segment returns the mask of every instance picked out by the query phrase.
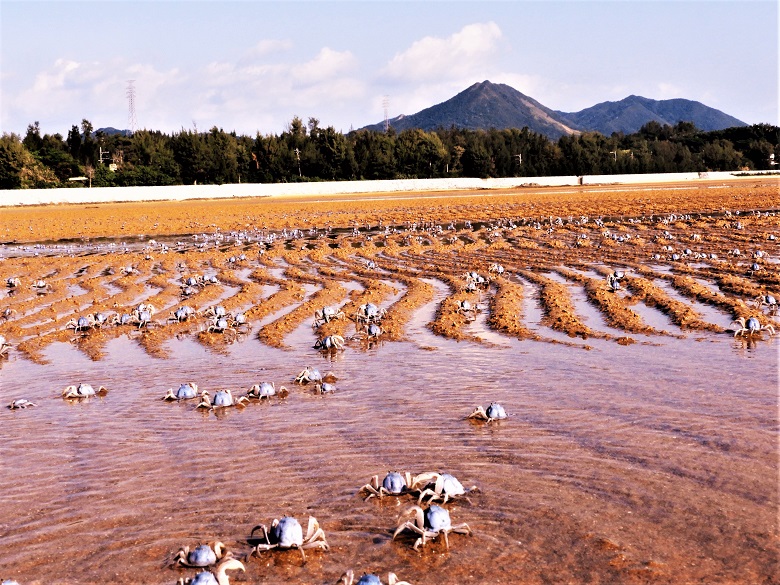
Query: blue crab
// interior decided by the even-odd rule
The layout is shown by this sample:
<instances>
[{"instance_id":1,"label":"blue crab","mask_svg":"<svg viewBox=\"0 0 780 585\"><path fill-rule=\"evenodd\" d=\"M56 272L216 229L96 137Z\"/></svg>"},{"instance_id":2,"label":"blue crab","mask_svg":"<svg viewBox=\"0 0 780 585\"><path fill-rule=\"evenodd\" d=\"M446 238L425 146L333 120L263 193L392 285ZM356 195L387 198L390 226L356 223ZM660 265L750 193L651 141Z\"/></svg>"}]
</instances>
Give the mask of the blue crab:
<instances>
[{"instance_id":1,"label":"blue crab","mask_svg":"<svg viewBox=\"0 0 780 585\"><path fill-rule=\"evenodd\" d=\"M248 397L242 396L237 399L233 399L232 392L228 389L223 390L218 390L215 392L213 400L211 399L208 391L203 391L201 394L201 401L197 406L197 408L207 408L212 411L216 408L224 408L236 406L245 406L249 401Z\"/></svg>"},{"instance_id":2,"label":"blue crab","mask_svg":"<svg viewBox=\"0 0 780 585\"><path fill-rule=\"evenodd\" d=\"M231 332L236 333L236 329L230 326L230 324L227 318L223 316L214 316L211 320L209 325L206 330L209 333L213 332L218 333L222 333Z\"/></svg>"},{"instance_id":3,"label":"blue crab","mask_svg":"<svg viewBox=\"0 0 780 585\"><path fill-rule=\"evenodd\" d=\"M751 317L746 320L744 317L734 320L733 324L737 324L741 326L735 330L734 337L741 336L751 337L760 335L762 331L768 331L772 337L775 333L775 328L770 324L762 325L757 317Z\"/></svg>"},{"instance_id":4,"label":"blue crab","mask_svg":"<svg viewBox=\"0 0 780 585\"><path fill-rule=\"evenodd\" d=\"M427 485L421 487L418 502L420 504L425 504L425 497L429 498L427 503L430 504L434 501L440 500L444 503L451 499L463 496L474 491L479 491L476 486L466 489L457 478L448 473L430 473L428 474L430 480Z\"/></svg>"},{"instance_id":5,"label":"blue crab","mask_svg":"<svg viewBox=\"0 0 780 585\"><path fill-rule=\"evenodd\" d=\"M224 552L225 545L219 541L215 541L213 545L205 544L201 544L190 550L189 546L185 546L180 549L174 559L174 563L181 566L192 567L206 567L214 565L224 557L229 558L233 557L231 552Z\"/></svg>"},{"instance_id":6,"label":"blue crab","mask_svg":"<svg viewBox=\"0 0 780 585\"><path fill-rule=\"evenodd\" d=\"M491 402L489 406L485 409L481 406L476 407L475 410L466 418L474 420L487 422L489 423L495 420L503 419L507 417L507 415L504 409L499 403Z\"/></svg>"},{"instance_id":7,"label":"blue crab","mask_svg":"<svg viewBox=\"0 0 780 585\"><path fill-rule=\"evenodd\" d=\"M340 319L344 317L344 313L336 308L330 306L326 306L318 310L315 310L314 315L314 321L312 326L316 328L335 319Z\"/></svg>"},{"instance_id":8,"label":"blue crab","mask_svg":"<svg viewBox=\"0 0 780 585\"><path fill-rule=\"evenodd\" d=\"M329 335L319 339L315 342L314 349L332 350L330 349L340 350L344 348L345 341L343 337L339 335Z\"/></svg>"},{"instance_id":9,"label":"blue crab","mask_svg":"<svg viewBox=\"0 0 780 585\"><path fill-rule=\"evenodd\" d=\"M395 496L399 496L419 490L420 486L426 486L438 475L434 472L429 472L414 476L407 472L389 471L380 485L378 475L373 476L369 483L360 488L358 493L367 492L365 500L375 497L381 498L386 495Z\"/></svg>"},{"instance_id":10,"label":"blue crab","mask_svg":"<svg viewBox=\"0 0 780 585\"><path fill-rule=\"evenodd\" d=\"M101 386L96 390L89 384L81 383L78 386L72 385L66 387L62 392L62 397L65 399L78 399L96 396L104 396L109 392L105 387Z\"/></svg>"},{"instance_id":11,"label":"blue crab","mask_svg":"<svg viewBox=\"0 0 780 585\"><path fill-rule=\"evenodd\" d=\"M197 312L191 306L183 305L172 312L167 321L186 322L192 317L196 316Z\"/></svg>"},{"instance_id":12,"label":"blue crab","mask_svg":"<svg viewBox=\"0 0 780 585\"><path fill-rule=\"evenodd\" d=\"M324 531L320 528L316 518L310 515L305 538L301 525L295 518L288 516L273 520L270 533L265 525L254 526L250 534L250 540L256 539L253 534L258 530L263 531L259 543L255 545L253 553L256 554L276 548L281 549L298 549L301 553L304 563L306 562L305 549L318 548L325 551L329 550Z\"/></svg>"},{"instance_id":13,"label":"blue crab","mask_svg":"<svg viewBox=\"0 0 780 585\"><path fill-rule=\"evenodd\" d=\"M284 398L288 393L286 386L280 386L280 389L277 391L273 382L265 382L265 381L258 384L254 384L249 390L246 398L267 399L277 395Z\"/></svg>"},{"instance_id":14,"label":"blue crab","mask_svg":"<svg viewBox=\"0 0 780 585\"><path fill-rule=\"evenodd\" d=\"M620 271L614 271L613 273L607 276L607 282L609 289L613 292L620 290L620 282L625 276L624 272Z\"/></svg>"},{"instance_id":15,"label":"blue crab","mask_svg":"<svg viewBox=\"0 0 780 585\"><path fill-rule=\"evenodd\" d=\"M25 409L29 407L36 407L36 404L26 399L16 399L11 402L7 407L12 410L19 409Z\"/></svg>"},{"instance_id":16,"label":"blue crab","mask_svg":"<svg viewBox=\"0 0 780 585\"><path fill-rule=\"evenodd\" d=\"M354 572L350 569L344 573L336 585L383 585L379 577L373 574L363 574L357 582L355 582ZM412 585L408 582L399 580L395 573L389 571L388 576L388 585Z\"/></svg>"},{"instance_id":17,"label":"blue crab","mask_svg":"<svg viewBox=\"0 0 780 585\"><path fill-rule=\"evenodd\" d=\"M83 316L69 320L66 324L66 329L71 328L76 332L87 330L95 326L95 319L94 315L89 314L91 315Z\"/></svg>"},{"instance_id":18,"label":"blue crab","mask_svg":"<svg viewBox=\"0 0 780 585\"><path fill-rule=\"evenodd\" d=\"M132 313L131 318L132 316L131 324L136 325L139 329L143 327L148 327L152 323L151 318L152 320L153 311L150 310L143 305Z\"/></svg>"},{"instance_id":19,"label":"blue crab","mask_svg":"<svg viewBox=\"0 0 780 585\"><path fill-rule=\"evenodd\" d=\"M194 578L180 578L177 585L229 585L229 578L227 574L227 570L238 570L245 571L244 565L238 560L234 558L227 558L221 562L216 569L216 573L205 571L198 573Z\"/></svg>"},{"instance_id":20,"label":"blue crab","mask_svg":"<svg viewBox=\"0 0 780 585\"><path fill-rule=\"evenodd\" d=\"M378 323L386 314L386 310L377 306L373 303L367 303L360 306L355 316L355 320L359 323L369 323L373 322Z\"/></svg>"},{"instance_id":21,"label":"blue crab","mask_svg":"<svg viewBox=\"0 0 780 585\"><path fill-rule=\"evenodd\" d=\"M211 317L226 317L227 313L226 309L220 305L210 307L203 312L204 316Z\"/></svg>"},{"instance_id":22,"label":"blue crab","mask_svg":"<svg viewBox=\"0 0 780 585\"><path fill-rule=\"evenodd\" d=\"M770 294L764 294L758 296L755 301L756 308L762 309L766 305L769 309L768 313L771 315L777 315L778 311L778 302L776 298Z\"/></svg>"},{"instance_id":23,"label":"blue crab","mask_svg":"<svg viewBox=\"0 0 780 585\"><path fill-rule=\"evenodd\" d=\"M129 314L124 313L122 314L114 314L111 319L111 324L119 326L124 325L130 325L133 321L133 317Z\"/></svg>"},{"instance_id":24,"label":"blue crab","mask_svg":"<svg viewBox=\"0 0 780 585\"><path fill-rule=\"evenodd\" d=\"M472 531L466 523L452 525L448 510L436 505L432 505L424 510L419 506L412 506L405 511L404 516L414 513L414 519L402 521L396 529L393 535L393 541L403 530L409 530L420 535L413 547L416 551L421 546L425 545L428 540L433 540L442 533L444 537L446 548L449 549L448 534L452 532L471 535Z\"/></svg>"},{"instance_id":25,"label":"blue crab","mask_svg":"<svg viewBox=\"0 0 780 585\"><path fill-rule=\"evenodd\" d=\"M198 397L198 385L192 382L181 383L178 390L174 392L173 388L169 388L167 394L161 399L167 401L178 401L192 399Z\"/></svg>"},{"instance_id":26,"label":"blue crab","mask_svg":"<svg viewBox=\"0 0 780 585\"><path fill-rule=\"evenodd\" d=\"M295 377L295 382L301 384L313 383L317 384L322 382L323 378L322 374L320 373L318 369L307 366Z\"/></svg>"}]
</instances>

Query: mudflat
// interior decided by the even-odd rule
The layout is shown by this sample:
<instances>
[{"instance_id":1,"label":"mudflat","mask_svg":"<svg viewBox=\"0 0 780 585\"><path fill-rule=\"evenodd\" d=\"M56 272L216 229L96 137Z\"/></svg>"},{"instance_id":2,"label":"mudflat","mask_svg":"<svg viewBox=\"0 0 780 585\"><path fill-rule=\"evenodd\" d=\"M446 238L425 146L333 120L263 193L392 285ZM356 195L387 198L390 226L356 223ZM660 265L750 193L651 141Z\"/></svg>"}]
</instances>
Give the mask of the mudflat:
<instances>
[{"instance_id":1,"label":"mudflat","mask_svg":"<svg viewBox=\"0 0 780 585\"><path fill-rule=\"evenodd\" d=\"M220 540L247 568L229 573L231 582L334 584L344 572L394 574L411 583L774 583L778 574L777 399L780 206L777 179L757 178L730 182L363 195L0 208L0 274L5 291L0 302L0 335L6 338L0 382L0 404L24 398L37 406L3 410L3 491L0 507L0 577L27 583L174 583L199 571L176 564L178 550ZM412 507L444 471L475 491L436 500L463 529L416 544L415 529L395 530L416 517ZM297 518L305 533L309 516L316 517L330 550L264 550L253 528L287 515ZM390 470L430 478L396 496L365 499L374 475L380 484ZM64 388L82 383L109 389L103 396L67 397ZM490 422L467 415L499 402L510 416ZM162 400L188 381L198 386L197 399ZM249 388L271 382L277 393L261 400ZM299 374L313 369L328 375L332 388ZM214 404L230 390L235 406Z\"/></svg>"}]
</instances>

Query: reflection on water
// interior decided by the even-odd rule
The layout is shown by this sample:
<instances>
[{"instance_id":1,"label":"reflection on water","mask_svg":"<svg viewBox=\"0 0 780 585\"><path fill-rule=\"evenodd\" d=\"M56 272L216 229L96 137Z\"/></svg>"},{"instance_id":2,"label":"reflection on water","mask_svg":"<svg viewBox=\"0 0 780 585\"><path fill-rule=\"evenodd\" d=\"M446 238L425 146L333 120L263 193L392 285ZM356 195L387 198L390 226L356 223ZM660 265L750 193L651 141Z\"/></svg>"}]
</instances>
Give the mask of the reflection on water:
<instances>
[{"instance_id":1,"label":"reflection on water","mask_svg":"<svg viewBox=\"0 0 780 585\"><path fill-rule=\"evenodd\" d=\"M311 327L307 321L285 339L290 351L262 345L253 334L216 355L191 338L169 341L170 359L152 359L129 337L109 341L105 359L94 363L70 345L55 343L44 349L50 365L35 365L13 355L2 368L1 401L24 397L40 406L20 411L3 410L0 576L30 582L172 583L194 571L166 567L179 547L219 539L238 555L250 552L246 540L252 527L291 513L304 524L308 515L316 515L331 545L330 552L311 552L304 566L297 552L269 552L248 561L246 575L237 574L232 582L334 583L344 570L396 573L413 583L562 582L770 582L777 573L777 340L764 339L749 350L726 335L700 334L696 340L663 337L658 345L595 344L590 352L551 344L502 339L504 349L436 338L435 350L421 352L418 345L430 346L431 333L418 324L409 328L410 342L376 344L366 352L357 343L331 355L311 349ZM415 552L407 539L390 540L410 497L364 501L355 494L374 475L393 471L447 471L481 490L467 501L447 504L454 522L468 522L474 537L452 535L449 553L438 540ZM167 389L189 380L210 391L228 387L238 396L263 379L290 388L289 397L227 410L218 416L196 410L197 400L169 403L160 400ZM322 396L291 381L306 364L337 375L337 393ZM109 387L108 396L70 404L59 397L62 387L82 381ZM463 419L477 406L498 400L512 416L498 423L474 424Z\"/></svg>"}]
</instances>

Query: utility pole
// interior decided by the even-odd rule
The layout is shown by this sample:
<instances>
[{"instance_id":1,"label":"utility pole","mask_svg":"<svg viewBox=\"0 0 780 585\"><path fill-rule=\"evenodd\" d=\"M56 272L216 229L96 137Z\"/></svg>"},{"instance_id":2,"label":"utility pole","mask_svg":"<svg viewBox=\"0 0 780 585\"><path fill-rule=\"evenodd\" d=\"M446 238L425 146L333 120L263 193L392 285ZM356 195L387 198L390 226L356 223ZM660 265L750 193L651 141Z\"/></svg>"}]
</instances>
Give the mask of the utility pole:
<instances>
[{"instance_id":1,"label":"utility pole","mask_svg":"<svg viewBox=\"0 0 780 585\"><path fill-rule=\"evenodd\" d=\"M134 80L128 80L127 83L126 94L128 101L128 122L130 133L135 134L137 124L135 106L135 95Z\"/></svg>"},{"instance_id":2,"label":"utility pole","mask_svg":"<svg viewBox=\"0 0 780 585\"><path fill-rule=\"evenodd\" d=\"M295 152L297 161L299 173L299 177L301 177L300 156L300 152L299 148L295 147L294 152Z\"/></svg>"}]
</instances>

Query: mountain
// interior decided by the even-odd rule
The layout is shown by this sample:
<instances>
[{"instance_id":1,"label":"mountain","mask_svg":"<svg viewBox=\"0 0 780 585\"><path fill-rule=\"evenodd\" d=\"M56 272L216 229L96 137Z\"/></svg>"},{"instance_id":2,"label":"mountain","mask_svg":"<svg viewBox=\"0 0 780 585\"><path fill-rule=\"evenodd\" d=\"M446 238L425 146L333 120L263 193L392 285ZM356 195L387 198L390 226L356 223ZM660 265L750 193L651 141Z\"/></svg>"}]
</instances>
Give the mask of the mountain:
<instances>
[{"instance_id":1,"label":"mountain","mask_svg":"<svg viewBox=\"0 0 780 585\"><path fill-rule=\"evenodd\" d=\"M115 135L132 136L132 132L126 129L122 130L111 127L101 128L97 129L93 135L97 132L102 132L108 136Z\"/></svg>"},{"instance_id":2,"label":"mountain","mask_svg":"<svg viewBox=\"0 0 780 585\"><path fill-rule=\"evenodd\" d=\"M522 128L526 126L531 130L554 139L577 132L578 128L574 127L558 113L507 85L484 81L473 85L449 100L411 115L402 115L388 121L397 132L411 128L419 128L427 131L454 126L467 129L491 129ZM384 131L384 122L364 127L369 130Z\"/></svg>"},{"instance_id":3,"label":"mountain","mask_svg":"<svg viewBox=\"0 0 780 585\"><path fill-rule=\"evenodd\" d=\"M604 102L578 112L567 113L553 110L507 85L485 81L475 84L448 100L412 115L401 115L387 121L398 132L412 127L429 131L453 126L470 130L485 129L527 128L555 140L562 136L587 131L596 131L608 136L614 132L633 133L650 121L672 125L682 121L693 122L698 129L708 131L748 125L740 120L698 102L684 99L655 100L633 95L618 102ZM384 131L384 122L364 127L368 130Z\"/></svg>"},{"instance_id":4,"label":"mountain","mask_svg":"<svg viewBox=\"0 0 780 585\"><path fill-rule=\"evenodd\" d=\"M633 133L637 131L645 124L651 121L655 121L662 125L674 125L681 121L692 122L699 129L704 131L721 130L727 128L748 125L743 122L718 110L695 101L682 99L654 100L638 96L633 95L616 102L604 102L574 113L555 112L572 125L609 136L614 132Z\"/></svg>"}]
</instances>

